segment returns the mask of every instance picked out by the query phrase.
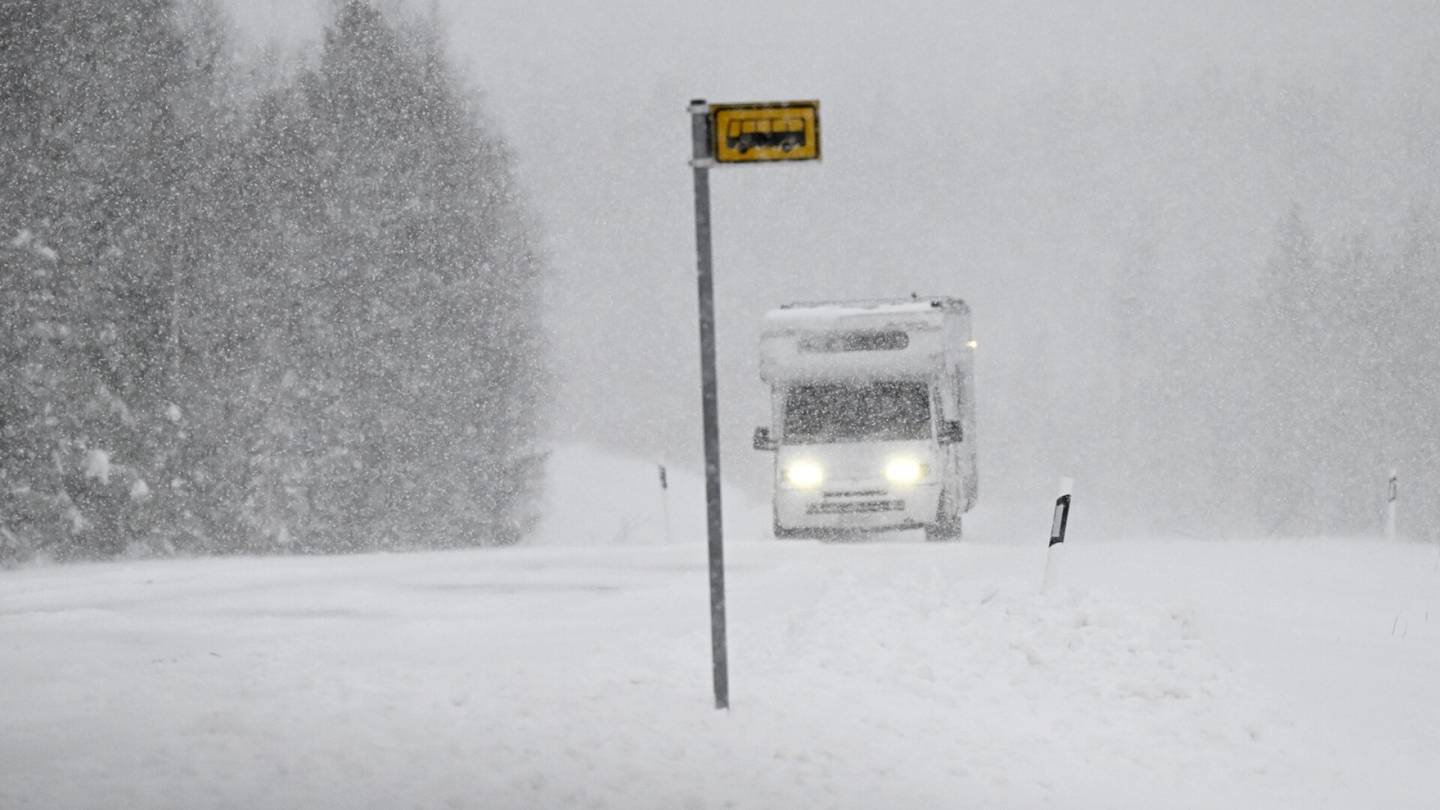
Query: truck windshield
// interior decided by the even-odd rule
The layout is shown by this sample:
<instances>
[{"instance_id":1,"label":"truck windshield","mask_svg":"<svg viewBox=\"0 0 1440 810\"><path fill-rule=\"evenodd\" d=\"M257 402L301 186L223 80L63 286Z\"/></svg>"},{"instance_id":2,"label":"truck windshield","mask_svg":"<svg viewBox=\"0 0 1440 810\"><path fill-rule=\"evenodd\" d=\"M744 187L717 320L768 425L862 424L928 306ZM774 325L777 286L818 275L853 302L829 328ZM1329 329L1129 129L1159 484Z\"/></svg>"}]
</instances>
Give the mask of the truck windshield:
<instances>
[{"instance_id":1,"label":"truck windshield","mask_svg":"<svg viewBox=\"0 0 1440 810\"><path fill-rule=\"evenodd\" d=\"M920 382L890 382L813 384L792 386L786 398L783 440L788 443L805 444L876 441L925 440L930 438L930 398L927 384Z\"/></svg>"}]
</instances>

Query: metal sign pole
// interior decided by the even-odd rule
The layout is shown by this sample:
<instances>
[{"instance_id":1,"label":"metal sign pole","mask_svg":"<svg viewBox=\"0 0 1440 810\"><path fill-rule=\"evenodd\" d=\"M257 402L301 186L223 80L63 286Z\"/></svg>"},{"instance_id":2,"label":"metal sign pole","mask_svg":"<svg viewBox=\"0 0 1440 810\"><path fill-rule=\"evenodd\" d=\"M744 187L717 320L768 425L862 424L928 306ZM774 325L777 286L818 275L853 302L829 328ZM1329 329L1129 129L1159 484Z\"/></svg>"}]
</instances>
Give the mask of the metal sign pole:
<instances>
[{"instance_id":1,"label":"metal sign pole","mask_svg":"<svg viewBox=\"0 0 1440 810\"><path fill-rule=\"evenodd\" d=\"M728 709L728 667L726 643L725 604L717 380L715 350L715 328L708 171L712 162L709 127L710 110L705 100L691 101L693 156L692 164L694 179L703 418L707 508L713 679L716 709Z\"/></svg>"}]
</instances>

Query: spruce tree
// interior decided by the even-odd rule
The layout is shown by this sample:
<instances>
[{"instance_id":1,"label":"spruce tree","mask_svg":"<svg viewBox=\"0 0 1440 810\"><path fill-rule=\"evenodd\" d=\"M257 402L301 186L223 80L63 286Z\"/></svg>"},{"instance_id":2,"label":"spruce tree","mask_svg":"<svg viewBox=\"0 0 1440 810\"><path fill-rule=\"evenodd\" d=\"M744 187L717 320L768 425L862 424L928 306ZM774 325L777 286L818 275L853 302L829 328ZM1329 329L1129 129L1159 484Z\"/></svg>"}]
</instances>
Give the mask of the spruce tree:
<instances>
[{"instance_id":1,"label":"spruce tree","mask_svg":"<svg viewBox=\"0 0 1440 810\"><path fill-rule=\"evenodd\" d=\"M5 336L8 383L0 397L1 430L27 438L0 448L0 467L20 491L66 510L65 532L46 531L24 542L31 549L47 545L58 555L110 555L152 532L165 499L154 483L176 448L164 420L178 394L178 309L191 234L186 218L194 206L187 189L202 131L185 110L204 83L195 81L201 72L179 31L171 0L121 0L101 4L70 0L19 0L0 11L0 172L0 238L9 244L0 290L11 307ZM8 506L0 512L0 526L17 522Z\"/></svg>"}]
</instances>

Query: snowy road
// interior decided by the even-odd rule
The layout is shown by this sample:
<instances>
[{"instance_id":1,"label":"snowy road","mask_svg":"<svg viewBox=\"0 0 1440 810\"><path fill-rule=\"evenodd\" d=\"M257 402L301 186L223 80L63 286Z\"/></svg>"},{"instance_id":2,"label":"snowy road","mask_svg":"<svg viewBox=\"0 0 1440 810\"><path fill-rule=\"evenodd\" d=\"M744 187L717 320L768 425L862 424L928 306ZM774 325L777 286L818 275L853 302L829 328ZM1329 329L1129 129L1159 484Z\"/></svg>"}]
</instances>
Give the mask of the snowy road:
<instances>
[{"instance_id":1,"label":"snowy road","mask_svg":"<svg viewBox=\"0 0 1440 810\"><path fill-rule=\"evenodd\" d=\"M1043 551L979 539L956 545L739 542L729 548L733 712L711 709L704 548L694 544L637 548L537 548L316 559L162 561L0 573L0 807L756 807L1432 807L1440 791L1440 598L1435 548L1373 541L1100 543L1068 549L1065 589L1047 594L1038 590Z\"/></svg>"}]
</instances>

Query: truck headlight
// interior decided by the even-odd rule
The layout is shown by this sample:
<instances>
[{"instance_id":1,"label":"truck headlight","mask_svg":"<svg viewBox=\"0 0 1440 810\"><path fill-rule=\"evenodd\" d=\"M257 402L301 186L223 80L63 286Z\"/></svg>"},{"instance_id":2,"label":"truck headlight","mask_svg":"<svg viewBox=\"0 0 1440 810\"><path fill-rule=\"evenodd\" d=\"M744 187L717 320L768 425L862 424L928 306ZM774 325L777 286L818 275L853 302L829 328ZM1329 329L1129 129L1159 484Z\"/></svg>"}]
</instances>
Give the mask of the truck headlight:
<instances>
[{"instance_id":1,"label":"truck headlight","mask_svg":"<svg viewBox=\"0 0 1440 810\"><path fill-rule=\"evenodd\" d=\"M920 482L928 473L928 467L914 458L894 458L888 462L885 469L885 476L890 483L898 485L910 485Z\"/></svg>"},{"instance_id":2,"label":"truck headlight","mask_svg":"<svg viewBox=\"0 0 1440 810\"><path fill-rule=\"evenodd\" d=\"M824 479L824 470L818 463L806 461L799 461L791 464L786 467L783 474L785 481L795 488L804 489L813 489L819 487Z\"/></svg>"}]
</instances>

